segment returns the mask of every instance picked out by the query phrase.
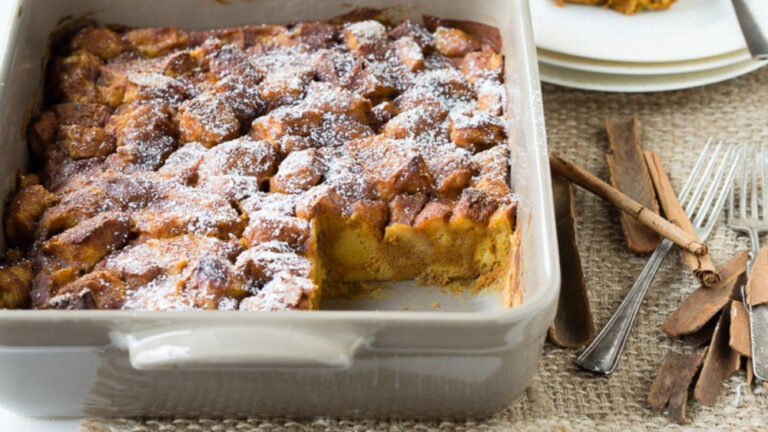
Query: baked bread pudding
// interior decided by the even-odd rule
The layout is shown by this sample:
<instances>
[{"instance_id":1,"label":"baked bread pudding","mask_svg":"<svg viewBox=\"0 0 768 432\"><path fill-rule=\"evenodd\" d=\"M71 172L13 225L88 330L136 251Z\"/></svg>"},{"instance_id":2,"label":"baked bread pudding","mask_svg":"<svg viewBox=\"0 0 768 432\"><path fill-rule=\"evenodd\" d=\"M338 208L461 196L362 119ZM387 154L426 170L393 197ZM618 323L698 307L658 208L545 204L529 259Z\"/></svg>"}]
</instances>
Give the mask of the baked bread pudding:
<instances>
[{"instance_id":1,"label":"baked bread pudding","mask_svg":"<svg viewBox=\"0 0 768 432\"><path fill-rule=\"evenodd\" d=\"M181 310L208 309L255 311L318 308L323 291L328 294L351 282L417 280L434 285L471 280L476 289L499 289L507 307L520 303L521 295L515 288L517 261L516 200L509 186L506 96L503 84L503 60L494 29L472 23L428 19L424 25L406 21L395 26L359 13L336 19L285 26L263 25L189 32L174 28L85 27L54 45L46 82L46 106L28 127L27 141L34 160L32 174L22 175L6 207L4 222L9 249L0 272L0 308Z\"/></svg>"},{"instance_id":2,"label":"baked bread pudding","mask_svg":"<svg viewBox=\"0 0 768 432\"><path fill-rule=\"evenodd\" d=\"M575 3L608 7L624 14L631 15L637 12L653 10L662 10L669 9L671 5L678 0L556 0L558 4L563 5L566 3Z\"/></svg>"}]
</instances>

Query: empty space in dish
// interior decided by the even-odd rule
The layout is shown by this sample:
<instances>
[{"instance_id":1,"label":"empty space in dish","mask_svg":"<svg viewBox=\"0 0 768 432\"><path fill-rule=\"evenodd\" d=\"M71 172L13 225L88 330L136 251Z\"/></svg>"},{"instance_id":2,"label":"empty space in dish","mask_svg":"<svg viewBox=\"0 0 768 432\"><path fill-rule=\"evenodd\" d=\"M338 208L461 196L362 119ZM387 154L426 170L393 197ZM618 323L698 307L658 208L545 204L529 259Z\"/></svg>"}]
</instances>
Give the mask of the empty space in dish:
<instances>
[{"instance_id":1,"label":"empty space in dish","mask_svg":"<svg viewBox=\"0 0 768 432\"><path fill-rule=\"evenodd\" d=\"M397 282L377 282L365 283L362 292L348 296L324 298L321 304L321 310L378 310L401 311L424 311L479 312L497 311L503 309L498 293L485 291L473 292L472 288L463 286L459 283L447 287L422 285L415 281L399 281Z\"/></svg>"}]
</instances>

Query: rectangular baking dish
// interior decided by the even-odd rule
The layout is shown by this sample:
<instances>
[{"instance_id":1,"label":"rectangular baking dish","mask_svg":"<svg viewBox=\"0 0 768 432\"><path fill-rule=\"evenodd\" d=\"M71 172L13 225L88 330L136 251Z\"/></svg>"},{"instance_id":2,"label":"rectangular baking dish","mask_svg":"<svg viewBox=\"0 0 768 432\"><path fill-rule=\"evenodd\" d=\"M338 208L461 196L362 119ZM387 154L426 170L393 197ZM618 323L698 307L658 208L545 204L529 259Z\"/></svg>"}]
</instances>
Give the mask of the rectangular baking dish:
<instances>
[{"instance_id":1,"label":"rectangular baking dish","mask_svg":"<svg viewBox=\"0 0 768 432\"><path fill-rule=\"evenodd\" d=\"M0 193L4 198L14 187L15 174L25 167L27 155L22 131L41 102L43 64L51 32L72 17L86 17L100 22L144 26L174 26L196 29L329 18L349 11L353 7L385 8L392 18L420 20L422 14L481 22L498 27L502 35L510 106L513 186L521 201L520 211L523 305L505 310L489 299L454 301L442 297L439 311L423 305L440 292L414 289L416 310L404 311L397 301L368 304L369 310L349 310L361 304L333 305L334 310L265 313L0 310L0 405L28 416L230 416L263 415L310 416L314 415L437 417L477 417L502 409L524 390L534 373L545 335L555 313L559 274L541 96L527 0L359 0L353 1L270 0L232 1L196 0L6 0L5 6L16 12L2 31L8 32L0 63Z\"/></svg>"}]
</instances>

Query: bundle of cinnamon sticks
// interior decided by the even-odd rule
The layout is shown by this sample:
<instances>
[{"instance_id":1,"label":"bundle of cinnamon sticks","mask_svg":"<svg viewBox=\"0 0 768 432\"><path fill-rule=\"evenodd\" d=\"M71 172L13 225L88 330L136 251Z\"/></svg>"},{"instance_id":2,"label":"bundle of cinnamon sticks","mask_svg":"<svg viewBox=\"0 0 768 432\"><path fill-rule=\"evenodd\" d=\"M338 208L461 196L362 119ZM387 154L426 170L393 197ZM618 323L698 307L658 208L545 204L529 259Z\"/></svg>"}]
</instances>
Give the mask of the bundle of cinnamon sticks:
<instances>
[{"instance_id":1,"label":"bundle of cinnamon sticks","mask_svg":"<svg viewBox=\"0 0 768 432\"><path fill-rule=\"evenodd\" d=\"M611 186L593 174L553 153L550 157L550 165L553 173L566 178L614 204L620 211L620 221L629 249L639 254L647 254L654 250L664 236L685 250L686 261L697 279L707 286L715 286L720 280L709 256L707 246L698 239L693 226L686 216L684 211L656 153L643 151L638 138L638 123L636 117L628 121L605 120L612 151L605 156L611 173ZM660 200L667 218L660 217L658 205Z\"/></svg>"},{"instance_id":2,"label":"bundle of cinnamon sticks","mask_svg":"<svg viewBox=\"0 0 768 432\"><path fill-rule=\"evenodd\" d=\"M648 155L648 166L639 139L637 118L626 120L606 119L606 128L611 150L606 156L611 178L610 185L586 170L552 153L550 163L553 173L553 188L561 268L561 290L558 312L549 334L552 341L562 347L577 348L586 344L594 337L595 329L587 296L577 245L575 223L576 218L572 186L567 180L579 185L613 203L621 210L620 217L621 226L629 249L640 254L648 254L654 250L664 236L669 238L686 251L686 260L697 278L709 286L716 284L718 276L708 255L707 247L697 239L691 225L679 204L669 181L662 181L659 158ZM659 209L652 178L659 180L658 192L669 218L665 219L658 215Z\"/></svg>"},{"instance_id":3,"label":"bundle of cinnamon sticks","mask_svg":"<svg viewBox=\"0 0 768 432\"><path fill-rule=\"evenodd\" d=\"M661 329L671 337L684 337L690 344L685 353L670 351L662 363L657 376L649 390L648 403L654 409L668 408L668 418L678 423L684 422L689 389L695 382L693 398L706 405L714 405L724 381L741 367L743 358L750 363L749 326L740 288L745 279L747 252L739 252L718 271L709 255L707 246L700 242L692 225L680 203L657 153L643 150L640 143L637 117L629 119L606 119L606 128L611 151L605 155L610 174L610 184L553 153L549 158L553 173L579 185L611 202L620 210L620 222L628 248L639 255L652 252L664 236L683 248L685 260L693 275L700 284L665 322ZM558 315L550 331L550 339L558 345L571 348L586 345L594 335L594 327L575 241L574 214L572 192L568 183L553 176L563 284ZM762 251L755 268L759 269L749 281L754 286L747 296L755 304L768 301L768 249ZM747 367L747 382L752 383L751 367ZM666 217L659 216L659 203Z\"/></svg>"}]
</instances>

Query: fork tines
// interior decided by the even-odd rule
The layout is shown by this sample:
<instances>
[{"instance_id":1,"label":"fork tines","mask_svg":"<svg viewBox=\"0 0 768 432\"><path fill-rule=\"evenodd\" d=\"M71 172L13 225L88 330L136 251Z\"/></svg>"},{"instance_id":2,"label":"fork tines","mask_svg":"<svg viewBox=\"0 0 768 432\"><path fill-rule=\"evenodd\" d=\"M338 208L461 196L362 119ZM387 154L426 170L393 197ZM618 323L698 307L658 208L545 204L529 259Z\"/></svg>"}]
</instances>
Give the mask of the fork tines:
<instances>
[{"instance_id":1,"label":"fork tines","mask_svg":"<svg viewBox=\"0 0 768 432\"><path fill-rule=\"evenodd\" d=\"M686 215L690 218L700 238L706 238L715 226L727 198L734 177L741 151L737 146L725 144L721 140L715 145L714 140L710 139L701 153L685 185L679 195L679 200L685 209Z\"/></svg>"},{"instance_id":2,"label":"fork tines","mask_svg":"<svg viewBox=\"0 0 768 432\"><path fill-rule=\"evenodd\" d=\"M766 183L766 175L765 144L760 145L759 153L756 145L746 144L744 148L745 156L742 161L741 179L738 183L739 209L735 208L735 197L737 189L737 184L732 188L729 201L728 225L763 225L768 224L768 190Z\"/></svg>"}]
</instances>

